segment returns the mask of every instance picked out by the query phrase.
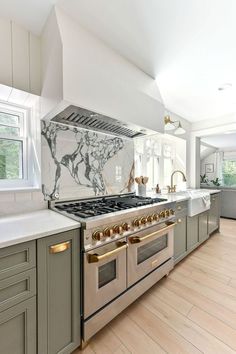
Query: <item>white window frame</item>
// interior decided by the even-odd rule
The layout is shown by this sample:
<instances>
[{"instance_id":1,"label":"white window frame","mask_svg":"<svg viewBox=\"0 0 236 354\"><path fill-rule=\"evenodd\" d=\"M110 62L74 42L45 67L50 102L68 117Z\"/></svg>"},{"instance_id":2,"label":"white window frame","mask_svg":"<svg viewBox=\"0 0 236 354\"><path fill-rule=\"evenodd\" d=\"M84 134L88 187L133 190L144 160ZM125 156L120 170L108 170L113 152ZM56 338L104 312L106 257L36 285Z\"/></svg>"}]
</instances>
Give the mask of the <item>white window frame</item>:
<instances>
[{"instance_id":1,"label":"white window frame","mask_svg":"<svg viewBox=\"0 0 236 354\"><path fill-rule=\"evenodd\" d=\"M35 185L34 174L30 167L32 167L32 147L31 140L32 140L30 128L30 109L14 104L0 102L0 112L16 115L19 117L19 124L20 134L19 136L5 135L0 134L0 138L9 140L18 141L22 141L22 178L16 179L0 179L0 191L13 190L18 190L39 187ZM12 125L14 127L18 126Z\"/></svg>"}]
</instances>

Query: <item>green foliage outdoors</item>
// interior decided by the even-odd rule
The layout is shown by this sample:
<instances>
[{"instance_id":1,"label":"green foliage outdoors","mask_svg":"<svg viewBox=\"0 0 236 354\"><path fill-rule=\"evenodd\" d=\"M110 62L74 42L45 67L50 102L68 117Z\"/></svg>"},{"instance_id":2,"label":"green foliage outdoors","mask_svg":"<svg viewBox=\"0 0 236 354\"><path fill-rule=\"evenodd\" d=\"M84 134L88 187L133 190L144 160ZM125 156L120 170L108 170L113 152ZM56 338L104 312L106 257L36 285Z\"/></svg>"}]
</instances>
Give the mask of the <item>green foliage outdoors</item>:
<instances>
[{"instance_id":1,"label":"green foliage outdoors","mask_svg":"<svg viewBox=\"0 0 236 354\"><path fill-rule=\"evenodd\" d=\"M223 163L223 172L222 170L223 178L223 185L232 187L236 187L236 161L226 160Z\"/></svg>"},{"instance_id":2,"label":"green foliage outdoors","mask_svg":"<svg viewBox=\"0 0 236 354\"><path fill-rule=\"evenodd\" d=\"M21 178L22 158L22 152L21 154L22 149L21 142L19 141L10 140L6 139L0 139L0 179L17 179Z\"/></svg>"}]
</instances>

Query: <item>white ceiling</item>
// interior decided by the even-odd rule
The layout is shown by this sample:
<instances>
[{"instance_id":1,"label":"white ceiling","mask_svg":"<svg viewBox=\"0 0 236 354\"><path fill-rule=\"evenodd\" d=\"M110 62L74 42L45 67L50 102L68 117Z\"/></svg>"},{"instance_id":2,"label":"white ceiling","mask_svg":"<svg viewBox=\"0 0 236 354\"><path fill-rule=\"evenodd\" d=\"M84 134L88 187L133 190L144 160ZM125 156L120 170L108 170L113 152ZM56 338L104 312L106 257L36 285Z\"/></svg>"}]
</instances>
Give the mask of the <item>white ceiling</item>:
<instances>
[{"instance_id":1,"label":"white ceiling","mask_svg":"<svg viewBox=\"0 0 236 354\"><path fill-rule=\"evenodd\" d=\"M0 17L9 18L19 24L23 26L38 36L41 32L43 27L49 13L52 7L58 0L0 0Z\"/></svg>"},{"instance_id":2,"label":"white ceiling","mask_svg":"<svg viewBox=\"0 0 236 354\"><path fill-rule=\"evenodd\" d=\"M233 148L236 149L236 130L234 133L228 134L223 134L215 135L207 137L202 138L201 141L205 143L220 149L229 149Z\"/></svg>"},{"instance_id":3,"label":"white ceiling","mask_svg":"<svg viewBox=\"0 0 236 354\"><path fill-rule=\"evenodd\" d=\"M236 112L236 47L235 43L236 23L235 19L236 7L236 0L95 0L57 0L58 4L71 16L115 50L135 64L144 71L156 79L166 107L170 110L192 122L217 117ZM13 19L19 18L21 23L25 22L25 26L39 33L54 0L1 0L0 5L1 16L8 13ZM232 88L224 91L218 91L218 87L225 83L232 83Z\"/></svg>"}]
</instances>

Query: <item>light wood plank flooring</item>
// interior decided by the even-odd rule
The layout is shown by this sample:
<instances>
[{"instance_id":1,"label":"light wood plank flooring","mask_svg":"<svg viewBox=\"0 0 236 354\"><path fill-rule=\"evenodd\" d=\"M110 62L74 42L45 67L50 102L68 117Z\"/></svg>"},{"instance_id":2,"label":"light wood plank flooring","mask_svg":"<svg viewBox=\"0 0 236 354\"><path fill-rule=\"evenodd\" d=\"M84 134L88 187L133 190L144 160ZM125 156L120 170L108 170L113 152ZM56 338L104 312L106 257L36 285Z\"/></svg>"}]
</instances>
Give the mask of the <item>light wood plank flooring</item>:
<instances>
[{"instance_id":1,"label":"light wood plank flooring","mask_svg":"<svg viewBox=\"0 0 236 354\"><path fill-rule=\"evenodd\" d=\"M215 354L236 353L236 221L221 219L221 232L214 235L179 264L175 268L168 277L163 279L90 340L88 346L82 351L78 350L73 354L111 354L132 353L136 354L175 353L183 354L188 353L210 353Z\"/></svg>"}]
</instances>

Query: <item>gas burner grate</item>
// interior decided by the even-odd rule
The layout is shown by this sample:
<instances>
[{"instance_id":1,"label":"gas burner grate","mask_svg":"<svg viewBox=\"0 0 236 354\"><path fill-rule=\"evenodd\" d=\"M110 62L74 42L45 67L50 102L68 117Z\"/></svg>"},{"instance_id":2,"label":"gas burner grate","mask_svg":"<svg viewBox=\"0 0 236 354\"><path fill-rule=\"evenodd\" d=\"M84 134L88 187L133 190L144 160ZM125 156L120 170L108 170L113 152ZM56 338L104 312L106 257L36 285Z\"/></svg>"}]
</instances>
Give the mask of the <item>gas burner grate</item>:
<instances>
[{"instance_id":1,"label":"gas burner grate","mask_svg":"<svg viewBox=\"0 0 236 354\"><path fill-rule=\"evenodd\" d=\"M74 215L81 218L88 218L107 214L128 209L141 207L142 206L154 204L166 201L166 199L144 197L133 195L123 195L115 197L104 197L93 199L71 202L59 203L54 206L59 211Z\"/></svg>"}]
</instances>

